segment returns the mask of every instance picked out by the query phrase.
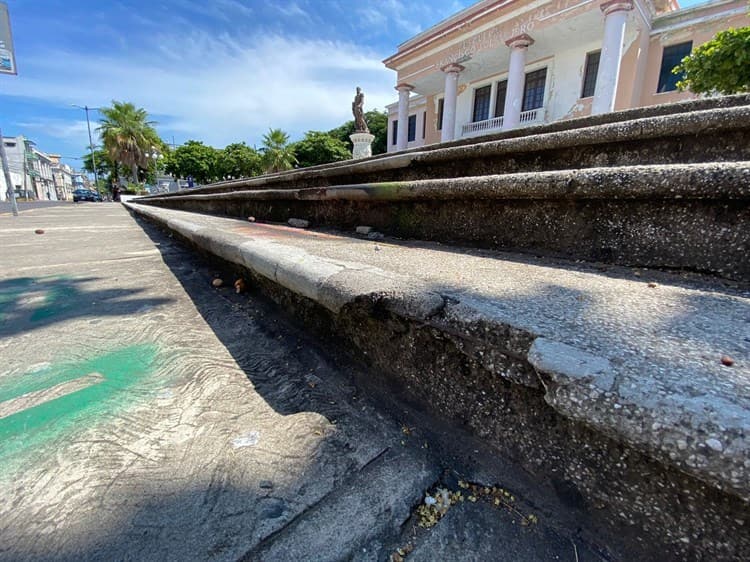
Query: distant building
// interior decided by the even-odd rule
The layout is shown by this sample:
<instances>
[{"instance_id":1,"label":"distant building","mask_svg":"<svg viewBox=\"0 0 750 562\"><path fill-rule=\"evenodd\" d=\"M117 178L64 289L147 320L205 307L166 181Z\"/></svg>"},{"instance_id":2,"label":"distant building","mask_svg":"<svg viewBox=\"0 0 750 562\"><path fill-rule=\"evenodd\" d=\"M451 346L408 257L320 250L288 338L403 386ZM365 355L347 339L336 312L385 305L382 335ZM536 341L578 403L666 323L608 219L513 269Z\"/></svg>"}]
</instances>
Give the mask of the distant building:
<instances>
[{"instance_id":1,"label":"distant building","mask_svg":"<svg viewBox=\"0 0 750 562\"><path fill-rule=\"evenodd\" d=\"M86 188L87 189L90 187L91 183L87 175L83 173L78 172L74 172L72 175L73 190Z\"/></svg>"},{"instance_id":2,"label":"distant building","mask_svg":"<svg viewBox=\"0 0 750 562\"><path fill-rule=\"evenodd\" d=\"M73 183L72 178L74 171L69 165L60 162L61 156L56 154L50 154L48 155L52 162L51 168L54 186L58 200L72 200Z\"/></svg>"},{"instance_id":3,"label":"distant building","mask_svg":"<svg viewBox=\"0 0 750 562\"><path fill-rule=\"evenodd\" d=\"M10 194L9 188L14 189L17 198L37 199L37 195L29 164L33 159L34 143L21 135L15 137L4 137L3 140L4 147L8 161L12 186L7 186L4 174L0 174L0 200L4 201L8 199Z\"/></svg>"},{"instance_id":4,"label":"distant building","mask_svg":"<svg viewBox=\"0 0 750 562\"><path fill-rule=\"evenodd\" d=\"M396 73L399 102L388 106L388 151L474 136L534 124L688 99L694 95L676 90L677 77L670 70L696 47L712 38L719 30L750 25L746 0L719 0L682 10L676 0L482 0L401 44L397 52L383 62Z\"/></svg>"},{"instance_id":5,"label":"distant building","mask_svg":"<svg viewBox=\"0 0 750 562\"><path fill-rule=\"evenodd\" d=\"M37 199L42 200L58 200L52 170L53 161L50 156L34 147L29 158L27 158L27 171L31 174L33 181Z\"/></svg>"}]
</instances>

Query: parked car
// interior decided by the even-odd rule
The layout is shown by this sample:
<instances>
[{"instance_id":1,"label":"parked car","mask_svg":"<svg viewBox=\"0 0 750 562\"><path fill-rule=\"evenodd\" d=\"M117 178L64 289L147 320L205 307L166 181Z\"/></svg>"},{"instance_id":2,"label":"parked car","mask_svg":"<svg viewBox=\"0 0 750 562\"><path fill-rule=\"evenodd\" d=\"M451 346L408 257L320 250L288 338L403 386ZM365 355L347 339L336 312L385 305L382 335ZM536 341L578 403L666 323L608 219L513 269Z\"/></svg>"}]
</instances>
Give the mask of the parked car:
<instances>
[{"instance_id":1,"label":"parked car","mask_svg":"<svg viewBox=\"0 0 750 562\"><path fill-rule=\"evenodd\" d=\"M85 201L98 202L102 202L102 196L97 192L92 190L82 189L78 189L73 192L73 202Z\"/></svg>"}]
</instances>

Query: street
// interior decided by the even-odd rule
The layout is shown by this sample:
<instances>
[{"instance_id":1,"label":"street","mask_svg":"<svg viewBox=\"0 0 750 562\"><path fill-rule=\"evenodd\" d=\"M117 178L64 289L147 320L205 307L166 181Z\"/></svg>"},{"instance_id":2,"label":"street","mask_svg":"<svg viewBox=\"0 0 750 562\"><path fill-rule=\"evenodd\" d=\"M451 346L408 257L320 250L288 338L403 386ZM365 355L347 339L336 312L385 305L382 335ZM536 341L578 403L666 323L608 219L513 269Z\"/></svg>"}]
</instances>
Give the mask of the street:
<instances>
[{"instance_id":1,"label":"street","mask_svg":"<svg viewBox=\"0 0 750 562\"><path fill-rule=\"evenodd\" d=\"M53 207L62 205L73 204L72 202L66 201L52 201L34 200L36 201L22 202L17 202L19 213L32 209ZM12 211L12 206L10 201L0 201L0 214L11 213Z\"/></svg>"},{"instance_id":2,"label":"street","mask_svg":"<svg viewBox=\"0 0 750 562\"><path fill-rule=\"evenodd\" d=\"M147 223L139 224L118 204L83 204L27 209L18 217L0 216L0 476L0 560L230 560L341 559L384 560L398 547L423 535L411 512L440 481L456 483L463 474L495 482L479 457L499 462L453 434L444 434L454 451L441 457L439 439L446 429L399 404L397 394L367 395L357 381L369 379L360 367L326 351L249 287L247 293L235 294L232 276L210 265ZM516 514L531 508L520 503L513 514L481 503L460 505L451 521L435 530L435 542L423 540L412 557L426 560L464 541L475 541L476 552L488 552L502 544L513 560L536 560L561 553L570 560L576 544L545 524L522 529ZM533 486L506 468L502 477L532 494ZM575 554L583 560L599 560L579 543ZM221 288L212 286L217 275L225 281Z\"/></svg>"}]
</instances>

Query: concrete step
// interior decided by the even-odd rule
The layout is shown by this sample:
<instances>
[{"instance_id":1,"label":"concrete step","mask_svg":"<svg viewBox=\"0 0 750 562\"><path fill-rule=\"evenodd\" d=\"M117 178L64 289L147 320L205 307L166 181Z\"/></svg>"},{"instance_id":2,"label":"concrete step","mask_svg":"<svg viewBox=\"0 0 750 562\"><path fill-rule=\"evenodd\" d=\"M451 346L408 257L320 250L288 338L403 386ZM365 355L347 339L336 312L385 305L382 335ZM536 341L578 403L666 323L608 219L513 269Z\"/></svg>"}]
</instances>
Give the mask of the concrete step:
<instances>
[{"instance_id":1,"label":"concrete step","mask_svg":"<svg viewBox=\"0 0 750 562\"><path fill-rule=\"evenodd\" d=\"M604 118L560 123L490 137L437 145L355 161L347 161L309 168L219 183L193 191L200 194L245 189L286 189L384 181L412 180L606 166L690 163L717 161L750 160L750 109L746 95L735 100L743 105L720 105L699 110L674 112L667 106L661 107L662 111L625 112Z\"/></svg>"},{"instance_id":2,"label":"concrete step","mask_svg":"<svg viewBox=\"0 0 750 562\"><path fill-rule=\"evenodd\" d=\"M748 559L750 555L747 509L750 498L750 448L746 432L750 424L750 294L704 277L607 268L429 244L362 240L339 235L195 214L130 203L130 210L168 229L197 248L234 265L255 286L295 312L312 329L332 335L387 376L402 383L416 402L471 430L532 473L552 477L558 494L575 506L600 513L615 532L633 533L669 556L685 559Z\"/></svg>"},{"instance_id":3,"label":"concrete step","mask_svg":"<svg viewBox=\"0 0 750 562\"><path fill-rule=\"evenodd\" d=\"M413 506L422 500L423 491L431 486L438 478L438 471L434 463L418 457L414 452L402 450L397 452L389 451L349 478L341 488L332 492L322 501L299 516L279 532L271 536L241 558L245 561L261 561L314 560L321 561L350 560L384 536L397 536L401 525L410 517Z\"/></svg>"},{"instance_id":4,"label":"concrete step","mask_svg":"<svg viewBox=\"0 0 750 562\"><path fill-rule=\"evenodd\" d=\"M285 223L290 217L309 220L313 225L351 229L365 224L393 236L528 252L554 256L627 265L708 272L731 279L750 281L750 261L746 259L750 246L750 162L607 167L443 179L385 182L298 189L248 189L216 193L183 193L143 199L142 203L183 210Z\"/></svg>"}]
</instances>

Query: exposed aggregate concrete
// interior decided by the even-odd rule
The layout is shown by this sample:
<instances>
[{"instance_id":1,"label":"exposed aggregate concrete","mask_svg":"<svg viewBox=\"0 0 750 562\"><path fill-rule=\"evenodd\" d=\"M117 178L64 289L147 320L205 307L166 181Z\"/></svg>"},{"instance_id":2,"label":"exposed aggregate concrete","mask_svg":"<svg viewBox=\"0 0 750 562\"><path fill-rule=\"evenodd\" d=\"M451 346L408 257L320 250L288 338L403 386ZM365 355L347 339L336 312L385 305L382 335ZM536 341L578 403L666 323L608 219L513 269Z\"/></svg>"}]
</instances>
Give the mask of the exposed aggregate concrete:
<instances>
[{"instance_id":1,"label":"exposed aggregate concrete","mask_svg":"<svg viewBox=\"0 0 750 562\"><path fill-rule=\"evenodd\" d=\"M191 211L242 217L250 215L283 223L290 217L305 216L315 224L349 229L365 222L384 232L401 237L452 242L618 264L712 272L728 278L750 281L750 260L745 259L750 249L750 166L749 162L612 167L396 182L285 190L249 190L215 194L187 194L143 199L144 203Z\"/></svg>"},{"instance_id":2,"label":"exposed aggregate concrete","mask_svg":"<svg viewBox=\"0 0 750 562\"><path fill-rule=\"evenodd\" d=\"M542 264L505 262L494 257L392 246L374 253L369 242L266 226L132 205L133 210L167 226L197 246L246 268L291 293L292 306L302 310L307 299L329 312L328 324L380 367L407 380L413 392L424 395L434 408L460 420L502 449L521 458L532 471L560 471L560 493L574 501L612 511L614 518L667 542L672 550L690 557L710 554L725 558L750 552L744 517L748 499L748 370L749 342L741 337L748 318L748 295L716 292L716 288L682 287L677 279L661 278L658 292L638 279L622 279ZM731 372L719 362L720 348L739 360Z\"/></svg>"}]
</instances>

